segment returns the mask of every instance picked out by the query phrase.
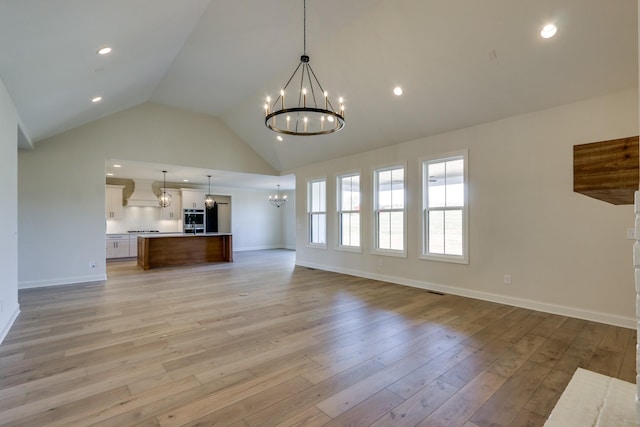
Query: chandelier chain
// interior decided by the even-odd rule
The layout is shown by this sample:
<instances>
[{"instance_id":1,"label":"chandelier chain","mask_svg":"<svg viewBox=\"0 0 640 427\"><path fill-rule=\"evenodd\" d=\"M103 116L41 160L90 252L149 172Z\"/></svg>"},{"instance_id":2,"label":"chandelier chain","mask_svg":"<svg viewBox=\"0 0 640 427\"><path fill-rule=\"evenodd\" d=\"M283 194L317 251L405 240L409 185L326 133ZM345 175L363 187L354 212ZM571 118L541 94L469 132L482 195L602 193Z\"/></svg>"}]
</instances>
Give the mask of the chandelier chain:
<instances>
[{"instance_id":1,"label":"chandelier chain","mask_svg":"<svg viewBox=\"0 0 640 427\"><path fill-rule=\"evenodd\" d=\"M306 54L306 0L303 0L303 52L305 56Z\"/></svg>"}]
</instances>

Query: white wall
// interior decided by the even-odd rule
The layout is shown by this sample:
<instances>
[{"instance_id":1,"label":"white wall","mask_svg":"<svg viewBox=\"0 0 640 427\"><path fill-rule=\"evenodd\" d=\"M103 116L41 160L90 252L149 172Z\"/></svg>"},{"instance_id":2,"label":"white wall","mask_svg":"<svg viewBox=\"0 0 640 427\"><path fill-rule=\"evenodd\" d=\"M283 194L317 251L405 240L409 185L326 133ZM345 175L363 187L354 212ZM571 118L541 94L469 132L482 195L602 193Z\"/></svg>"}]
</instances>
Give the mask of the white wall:
<instances>
[{"instance_id":1,"label":"white wall","mask_svg":"<svg viewBox=\"0 0 640 427\"><path fill-rule=\"evenodd\" d=\"M335 215L328 215L328 250L306 248L305 204L301 202L297 205L297 259L298 264L517 305L635 328L634 284L630 258L633 241L626 239L626 230L633 226L633 206L615 206L573 192L573 145L638 135L638 91L634 89L586 101L510 118L351 156L311 165L295 170L298 201L306 200L306 179L327 175L327 212L335 212L335 179L338 174L357 169L362 170L363 250L362 254L336 251ZM470 264L466 265L421 260L420 220L421 216L420 157L447 153L463 149L469 149ZM394 161L407 161L408 253L407 259L371 255L371 216L372 168ZM504 285L504 274L512 274L512 285Z\"/></svg>"},{"instance_id":2,"label":"white wall","mask_svg":"<svg viewBox=\"0 0 640 427\"><path fill-rule=\"evenodd\" d=\"M105 231L104 201L105 187L105 158L112 158L254 173L275 174L273 169L218 119L152 103L147 103L69 131L38 143L33 151L20 151L18 157L18 199L20 214L19 225L18 279L20 287L28 287L74 283L104 279L106 275L104 235ZM273 242L262 235L264 228L255 228L246 245L262 246L280 243L280 238ZM237 226L251 226L250 221L240 218ZM241 248L245 243L240 237L233 245ZM90 268L90 261L96 261L96 269Z\"/></svg>"},{"instance_id":3,"label":"white wall","mask_svg":"<svg viewBox=\"0 0 640 427\"><path fill-rule=\"evenodd\" d=\"M228 188L216 188L216 193L231 195L232 199L231 213L232 217L233 246L235 251L281 248L283 247L281 217L280 211L268 202L269 192L262 190L247 190Z\"/></svg>"},{"instance_id":4,"label":"white wall","mask_svg":"<svg viewBox=\"0 0 640 427\"><path fill-rule=\"evenodd\" d=\"M0 79L0 182L2 182L2 209L0 209L0 328L0 344L5 337L19 312L17 285L18 281L18 209L17 194L18 182L17 159L18 119L16 110L3 82Z\"/></svg>"},{"instance_id":5,"label":"white wall","mask_svg":"<svg viewBox=\"0 0 640 427\"><path fill-rule=\"evenodd\" d=\"M296 246L296 193L294 189L293 191L286 191L288 201L285 205L281 207L282 211L282 233L283 247L287 249L295 250Z\"/></svg>"}]
</instances>

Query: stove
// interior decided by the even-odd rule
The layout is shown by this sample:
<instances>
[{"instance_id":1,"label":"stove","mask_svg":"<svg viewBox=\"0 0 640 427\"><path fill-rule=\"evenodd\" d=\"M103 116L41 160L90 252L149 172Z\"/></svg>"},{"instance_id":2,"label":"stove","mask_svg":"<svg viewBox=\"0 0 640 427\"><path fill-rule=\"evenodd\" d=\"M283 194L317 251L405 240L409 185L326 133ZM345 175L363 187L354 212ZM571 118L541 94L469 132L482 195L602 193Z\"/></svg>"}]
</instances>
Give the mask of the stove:
<instances>
[{"instance_id":1,"label":"stove","mask_svg":"<svg viewBox=\"0 0 640 427\"><path fill-rule=\"evenodd\" d=\"M127 233L159 233L159 230L128 230Z\"/></svg>"}]
</instances>

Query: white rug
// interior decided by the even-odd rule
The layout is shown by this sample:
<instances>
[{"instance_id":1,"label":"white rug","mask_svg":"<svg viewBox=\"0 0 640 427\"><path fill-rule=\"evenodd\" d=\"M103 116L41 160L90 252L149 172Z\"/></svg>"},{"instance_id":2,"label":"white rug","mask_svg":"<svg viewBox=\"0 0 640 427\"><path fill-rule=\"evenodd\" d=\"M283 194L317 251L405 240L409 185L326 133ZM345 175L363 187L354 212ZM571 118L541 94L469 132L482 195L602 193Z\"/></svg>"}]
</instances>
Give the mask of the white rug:
<instances>
[{"instance_id":1,"label":"white rug","mask_svg":"<svg viewBox=\"0 0 640 427\"><path fill-rule=\"evenodd\" d=\"M578 368L557 403L544 427L584 427L588 426L597 427L636 427L635 398L636 388L634 384Z\"/></svg>"}]
</instances>

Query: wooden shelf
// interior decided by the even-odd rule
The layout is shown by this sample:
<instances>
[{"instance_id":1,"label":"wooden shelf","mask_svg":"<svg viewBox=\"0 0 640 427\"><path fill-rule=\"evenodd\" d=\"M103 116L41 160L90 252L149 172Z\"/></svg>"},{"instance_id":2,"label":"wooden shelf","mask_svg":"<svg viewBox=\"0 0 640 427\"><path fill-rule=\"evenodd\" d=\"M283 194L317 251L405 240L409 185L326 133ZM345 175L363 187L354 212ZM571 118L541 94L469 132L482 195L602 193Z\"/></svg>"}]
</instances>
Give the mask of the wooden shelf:
<instances>
[{"instance_id":1,"label":"wooden shelf","mask_svg":"<svg viewBox=\"0 0 640 427\"><path fill-rule=\"evenodd\" d=\"M634 192L639 189L640 176L638 136L578 145L573 146L574 176L574 191L584 195L616 205L634 204Z\"/></svg>"}]
</instances>

